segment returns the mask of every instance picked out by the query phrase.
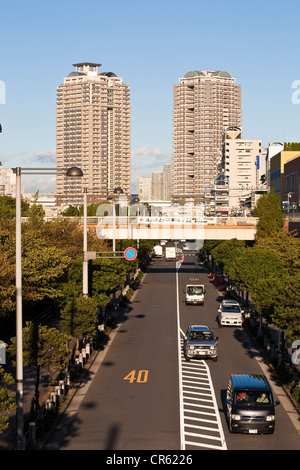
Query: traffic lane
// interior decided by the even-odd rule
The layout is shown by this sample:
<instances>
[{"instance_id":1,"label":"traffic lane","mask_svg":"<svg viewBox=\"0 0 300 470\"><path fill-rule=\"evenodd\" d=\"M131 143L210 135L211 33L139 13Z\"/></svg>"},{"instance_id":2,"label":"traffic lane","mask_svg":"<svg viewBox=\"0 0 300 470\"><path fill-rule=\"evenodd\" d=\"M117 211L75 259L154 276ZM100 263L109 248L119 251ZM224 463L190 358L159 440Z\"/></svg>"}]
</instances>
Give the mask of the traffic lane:
<instances>
[{"instance_id":1,"label":"traffic lane","mask_svg":"<svg viewBox=\"0 0 300 470\"><path fill-rule=\"evenodd\" d=\"M196 324L201 324L209 326L216 334L218 331L218 326L216 320L216 315L217 309L222 297L218 291L212 283L207 270L203 264L198 259L197 255L190 254L185 256L184 260L179 270L179 296L180 320L180 325L184 333L185 333L189 325ZM206 290L204 302L204 305L185 305L185 296L186 284L195 283L203 284Z\"/></svg>"},{"instance_id":2,"label":"traffic lane","mask_svg":"<svg viewBox=\"0 0 300 470\"><path fill-rule=\"evenodd\" d=\"M130 305L130 309L106 355L105 359L93 380L72 425L61 449L137 450L168 449L180 449L180 438L177 346L175 271L173 265L160 261L154 261L145 277L141 287Z\"/></svg>"},{"instance_id":3,"label":"traffic lane","mask_svg":"<svg viewBox=\"0 0 300 470\"><path fill-rule=\"evenodd\" d=\"M227 444L228 450L288 450L299 449L300 443L299 436L282 405L277 406L275 410L276 420L275 432L271 435L246 435L230 433L228 427L225 401L227 384L231 373L240 374L248 373L251 374L264 374L257 359L260 359L259 352L252 346L245 330L229 327L222 327L219 333L219 342L220 346L218 363L209 363L212 378L220 411L223 428ZM279 399L273 389L274 395L274 400Z\"/></svg>"},{"instance_id":4,"label":"traffic lane","mask_svg":"<svg viewBox=\"0 0 300 470\"><path fill-rule=\"evenodd\" d=\"M217 363L207 360L211 373L219 408L224 432L228 448L233 449L257 450L262 449L278 449L287 450L300 448L300 438L285 410L281 405L276 407L276 428L273 435L242 435L229 433L226 417L225 397L228 380L231 373L244 373L263 374L262 370L257 360L259 353L253 346L246 333L243 329L232 327L225 327L219 328L216 321L217 310L220 302L223 297L212 282L208 270L195 258L193 262L190 256L187 263L182 265L184 271L180 272L180 291L184 290L185 283L189 281L189 278L197 276L206 287L205 306L186 306L184 302L184 296L182 292L180 306L180 320L184 330L190 324L206 324L212 328L214 332L219 338L219 357Z\"/></svg>"}]
</instances>

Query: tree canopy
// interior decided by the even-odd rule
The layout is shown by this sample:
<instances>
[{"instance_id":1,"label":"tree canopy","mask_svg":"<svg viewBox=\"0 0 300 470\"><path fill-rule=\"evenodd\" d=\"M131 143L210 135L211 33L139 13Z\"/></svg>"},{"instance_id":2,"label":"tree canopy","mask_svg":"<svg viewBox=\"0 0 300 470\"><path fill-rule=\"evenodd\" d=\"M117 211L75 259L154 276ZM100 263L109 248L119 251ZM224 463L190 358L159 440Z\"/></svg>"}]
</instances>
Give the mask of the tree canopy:
<instances>
[{"instance_id":1,"label":"tree canopy","mask_svg":"<svg viewBox=\"0 0 300 470\"><path fill-rule=\"evenodd\" d=\"M255 243L251 245L235 239L216 243L205 243L205 248L210 250L218 266L233 280L241 284L244 289L250 293L252 302L257 312L261 314L267 321L282 329L291 341L299 338L300 330L300 292L299 288L300 278L300 239L293 233L283 230L283 215L279 199L272 190L268 195L260 198L255 209L254 215L259 217L259 221Z\"/></svg>"},{"instance_id":2,"label":"tree canopy","mask_svg":"<svg viewBox=\"0 0 300 470\"><path fill-rule=\"evenodd\" d=\"M273 188L268 194L261 197L259 199L254 210L254 216L259 218L259 222L257 228L257 238L262 237L268 237L276 233L280 232L283 226L283 213L279 196L275 195Z\"/></svg>"}]
</instances>

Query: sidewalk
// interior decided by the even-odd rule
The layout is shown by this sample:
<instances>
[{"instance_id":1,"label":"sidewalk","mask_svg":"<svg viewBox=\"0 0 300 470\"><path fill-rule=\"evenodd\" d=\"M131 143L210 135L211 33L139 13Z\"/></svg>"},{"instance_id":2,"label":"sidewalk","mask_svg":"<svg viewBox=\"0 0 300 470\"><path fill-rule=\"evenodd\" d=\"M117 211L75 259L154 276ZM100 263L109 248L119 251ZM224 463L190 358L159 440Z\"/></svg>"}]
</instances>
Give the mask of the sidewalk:
<instances>
[{"instance_id":1,"label":"sidewalk","mask_svg":"<svg viewBox=\"0 0 300 470\"><path fill-rule=\"evenodd\" d=\"M35 386L34 382L35 376L34 371L28 367L24 367L23 376L23 402L24 424L28 421L30 417L30 411L35 391ZM16 412L11 412L9 420L9 427L4 433L0 435L0 450L14 450L16 447ZM40 391L40 403L43 403L43 399L44 397L48 398L49 393L49 388L47 385L48 379L48 375L42 375L39 389ZM14 372L12 368L8 365L4 370L9 373L14 377ZM15 383L10 389L14 394L16 390Z\"/></svg>"},{"instance_id":2,"label":"sidewalk","mask_svg":"<svg viewBox=\"0 0 300 470\"><path fill-rule=\"evenodd\" d=\"M123 317L127 310L122 308L114 313L117 324L109 333L109 342L104 345L103 349L93 350L91 354L82 369L84 373L80 383L76 386L70 388L59 407L59 413L53 424L53 429L50 431L49 436L45 436L42 443L38 443L38 448L43 447L52 433L56 431L56 426L58 426L58 433L61 419L64 419L64 430L66 425L66 421L69 422L75 410L77 410L93 378L104 358L114 337L122 323ZM24 423L28 422L30 418L30 411L35 391L34 382L35 377L33 369L24 366L23 377L24 382L23 385L24 396L23 397ZM12 412L10 416L8 429L0 436L0 450L15 450L17 445L16 434L16 412ZM40 391L40 400L41 408L50 395L54 387L48 385L48 374L46 373L41 376L39 391ZM14 376L15 369L7 364L4 370ZM15 384L9 389L15 393L16 386Z\"/></svg>"}]
</instances>

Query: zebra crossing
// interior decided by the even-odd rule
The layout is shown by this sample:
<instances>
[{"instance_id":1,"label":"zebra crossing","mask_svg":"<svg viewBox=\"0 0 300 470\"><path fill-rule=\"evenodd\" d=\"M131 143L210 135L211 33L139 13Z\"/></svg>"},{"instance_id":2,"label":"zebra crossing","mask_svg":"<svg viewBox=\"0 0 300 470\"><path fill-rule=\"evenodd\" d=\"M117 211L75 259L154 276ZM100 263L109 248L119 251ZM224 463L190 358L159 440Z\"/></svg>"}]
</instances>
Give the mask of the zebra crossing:
<instances>
[{"instance_id":1,"label":"zebra crossing","mask_svg":"<svg viewBox=\"0 0 300 470\"><path fill-rule=\"evenodd\" d=\"M181 391L182 441L182 448L188 450L204 449L227 450L226 444L217 404L208 364L203 360L192 359L188 362L185 361L182 350L183 342L181 338L181 385L180 383Z\"/></svg>"}]
</instances>

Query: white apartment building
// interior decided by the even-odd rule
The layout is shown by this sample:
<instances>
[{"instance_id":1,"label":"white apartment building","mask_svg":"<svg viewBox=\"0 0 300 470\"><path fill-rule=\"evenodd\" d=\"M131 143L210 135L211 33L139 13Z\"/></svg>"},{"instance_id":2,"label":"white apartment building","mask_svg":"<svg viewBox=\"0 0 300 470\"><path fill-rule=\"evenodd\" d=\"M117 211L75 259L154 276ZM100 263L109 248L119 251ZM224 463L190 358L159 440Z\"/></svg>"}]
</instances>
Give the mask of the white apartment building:
<instances>
[{"instance_id":1,"label":"white apartment building","mask_svg":"<svg viewBox=\"0 0 300 470\"><path fill-rule=\"evenodd\" d=\"M172 198L173 194L173 183L174 175L173 164L165 164L163 168L163 192L164 200L169 202Z\"/></svg>"},{"instance_id":2,"label":"white apartment building","mask_svg":"<svg viewBox=\"0 0 300 470\"><path fill-rule=\"evenodd\" d=\"M262 140L248 140L242 139L242 132L241 128L230 128L224 132L224 143L223 166L225 178L228 178L230 191L229 194L229 209L239 209L245 200L251 193L257 189L260 182L261 172L260 165L264 169L264 163L262 160Z\"/></svg>"},{"instance_id":3,"label":"white apartment building","mask_svg":"<svg viewBox=\"0 0 300 470\"><path fill-rule=\"evenodd\" d=\"M149 199L153 201L171 201L173 193L173 164L165 164L162 171L157 171L152 173L151 182L151 194Z\"/></svg>"},{"instance_id":4,"label":"white apartment building","mask_svg":"<svg viewBox=\"0 0 300 470\"><path fill-rule=\"evenodd\" d=\"M5 168L3 167L1 161L0 163L0 196L2 196L7 195L12 197L16 197L16 176L15 174L11 168ZM24 185L22 185L22 189L21 190L23 194L24 192Z\"/></svg>"},{"instance_id":5,"label":"white apartment building","mask_svg":"<svg viewBox=\"0 0 300 470\"><path fill-rule=\"evenodd\" d=\"M151 179L152 183L151 188L151 199L154 201L163 201L164 199L164 183L163 172L161 171L157 171L152 173L152 177Z\"/></svg>"},{"instance_id":6,"label":"white apartment building","mask_svg":"<svg viewBox=\"0 0 300 470\"><path fill-rule=\"evenodd\" d=\"M205 70L201 71L188 71L174 88L173 119L174 132L173 137L174 161L174 196L193 196L199 194L204 194L206 188L213 183L219 172L222 158L222 151L223 131L228 126L241 126L241 87L227 71L218 71Z\"/></svg>"},{"instance_id":7,"label":"white apartment building","mask_svg":"<svg viewBox=\"0 0 300 470\"><path fill-rule=\"evenodd\" d=\"M70 73L57 88L56 135L56 151L57 167L66 169L73 166L80 167L84 174L82 178L67 178L63 172L57 174L56 183L56 191L58 203L73 203L82 202L83 187L87 189L89 203L113 194L115 188L121 187L125 195L130 195L131 131L130 86L123 83L123 79L112 72L99 72L100 64L85 62L75 64L75 71Z\"/></svg>"},{"instance_id":8,"label":"white apartment building","mask_svg":"<svg viewBox=\"0 0 300 470\"><path fill-rule=\"evenodd\" d=\"M150 177L137 177L137 189L138 197L139 197L141 201L149 201L151 200L152 188L152 178Z\"/></svg>"}]
</instances>

